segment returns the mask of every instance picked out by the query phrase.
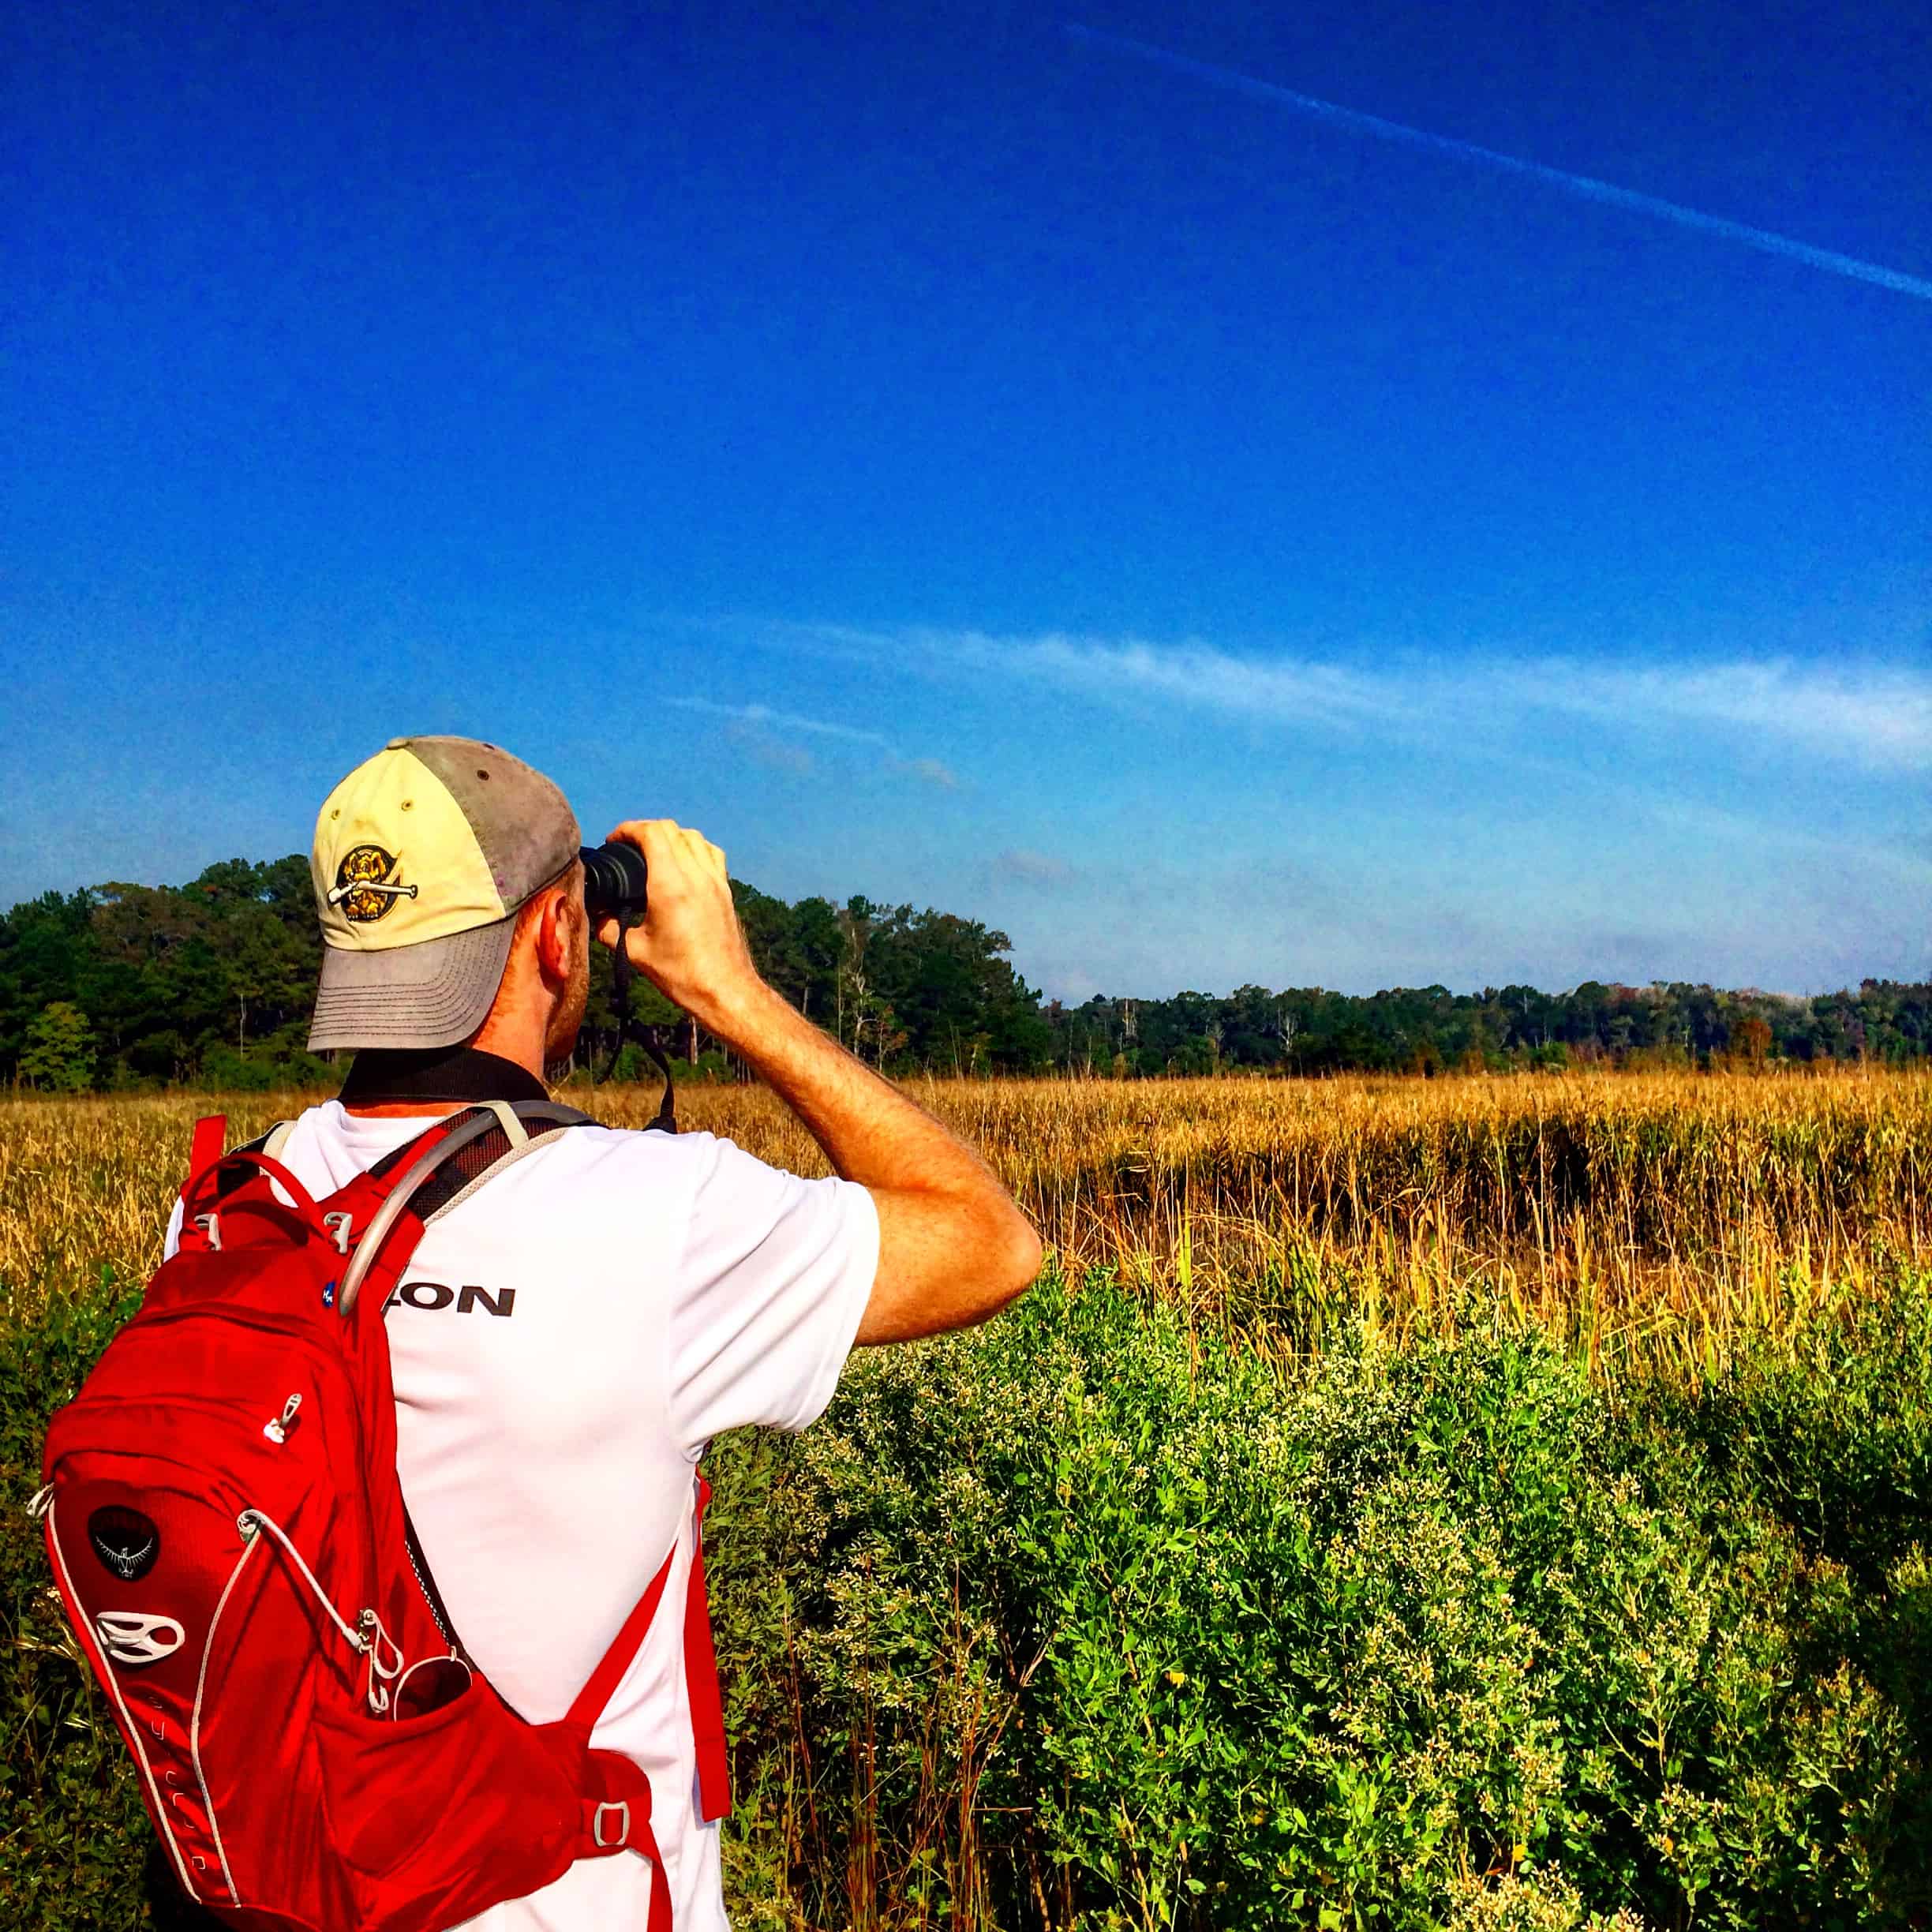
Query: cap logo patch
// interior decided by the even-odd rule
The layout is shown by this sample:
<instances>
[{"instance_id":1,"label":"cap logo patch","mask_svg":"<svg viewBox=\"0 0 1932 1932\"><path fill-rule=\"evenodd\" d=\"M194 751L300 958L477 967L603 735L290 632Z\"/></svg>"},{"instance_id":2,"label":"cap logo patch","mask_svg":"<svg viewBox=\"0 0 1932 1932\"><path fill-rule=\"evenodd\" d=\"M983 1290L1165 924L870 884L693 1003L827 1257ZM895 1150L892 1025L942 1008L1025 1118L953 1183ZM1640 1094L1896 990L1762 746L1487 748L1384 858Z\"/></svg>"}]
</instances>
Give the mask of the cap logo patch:
<instances>
[{"instance_id":1,"label":"cap logo patch","mask_svg":"<svg viewBox=\"0 0 1932 1932\"><path fill-rule=\"evenodd\" d=\"M339 908L350 923L373 923L384 918L399 899L417 897L417 886L396 883L391 876L400 860L378 845L362 844L350 850L337 868L336 882L327 895L329 905Z\"/></svg>"},{"instance_id":2,"label":"cap logo patch","mask_svg":"<svg viewBox=\"0 0 1932 1932\"><path fill-rule=\"evenodd\" d=\"M113 1574L125 1582L138 1580L152 1567L160 1548L158 1530L153 1521L139 1511L122 1505L107 1505L95 1510L88 1518L88 1532L90 1543L101 1563Z\"/></svg>"}]
</instances>

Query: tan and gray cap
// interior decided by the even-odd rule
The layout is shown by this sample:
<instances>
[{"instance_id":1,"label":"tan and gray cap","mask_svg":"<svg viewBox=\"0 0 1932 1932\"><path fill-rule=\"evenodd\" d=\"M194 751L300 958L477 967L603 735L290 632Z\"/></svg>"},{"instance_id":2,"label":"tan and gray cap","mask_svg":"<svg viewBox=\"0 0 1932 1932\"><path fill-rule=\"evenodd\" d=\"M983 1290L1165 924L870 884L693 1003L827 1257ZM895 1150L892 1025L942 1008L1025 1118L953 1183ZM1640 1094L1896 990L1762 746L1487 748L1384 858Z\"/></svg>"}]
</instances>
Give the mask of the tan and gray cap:
<instances>
[{"instance_id":1,"label":"tan and gray cap","mask_svg":"<svg viewBox=\"0 0 1932 1932\"><path fill-rule=\"evenodd\" d=\"M460 1043L481 1024L500 984L520 907L541 888L556 882L578 855L578 824L562 793L550 780L496 746L462 737L397 738L338 784L318 814L311 872L325 942L310 1048L433 1048Z\"/></svg>"}]
</instances>

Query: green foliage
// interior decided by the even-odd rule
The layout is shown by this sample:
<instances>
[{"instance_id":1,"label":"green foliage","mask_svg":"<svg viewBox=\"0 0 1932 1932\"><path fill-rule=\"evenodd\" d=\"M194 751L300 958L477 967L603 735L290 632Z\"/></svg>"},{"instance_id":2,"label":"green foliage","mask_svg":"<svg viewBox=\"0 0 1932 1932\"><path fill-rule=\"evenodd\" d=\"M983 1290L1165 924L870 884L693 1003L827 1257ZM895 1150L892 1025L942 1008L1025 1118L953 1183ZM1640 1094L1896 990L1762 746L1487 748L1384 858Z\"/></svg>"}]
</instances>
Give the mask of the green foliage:
<instances>
[{"instance_id":1,"label":"green foliage","mask_svg":"<svg viewBox=\"0 0 1932 1932\"><path fill-rule=\"evenodd\" d=\"M1387 990L1363 998L1313 988L1281 991L1249 985L1224 998L1186 991L1163 1000L1094 998L1077 1008L1048 1007L1056 1064L1105 1073L1118 1061L1138 1075L1205 1074L1226 1067L1280 1068L1306 1074L1362 1069L1434 1075L1451 1069L1558 1071L1580 1061L1668 1066L1728 1059L1750 1065L1866 1058L1903 1062L1932 1054L1932 986L1866 979L1859 990L1807 998L1676 983L1637 987L1586 982L1567 993L1548 994L1522 985L1456 995L1441 986Z\"/></svg>"},{"instance_id":2,"label":"green foliage","mask_svg":"<svg viewBox=\"0 0 1932 1932\"><path fill-rule=\"evenodd\" d=\"M1559 1070L1578 1061L1703 1065L1724 1055L1750 1065L1865 1058L1904 1061L1932 1054L1932 987L1866 979L1858 990L1804 1000L1676 983L1640 988L1589 983L1559 995L1518 985L1458 996L1439 986L1351 997L1316 988L1278 992L1250 984L1223 998L1187 990L1162 1001L1095 998L1074 1009L1046 1002L1012 968L1008 935L959 915L851 897L842 907L817 897L789 904L733 881L739 912L759 970L793 1005L863 1058L889 1071L977 1074L1064 1069L1131 1077L1267 1068L1317 1074L1350 1069L1438 1074L1456 1068ZM51 1090L95 1085L113 1091L185 1082L245 1092L316 1084L328 1076L304 1046L320 953L306 862L295 855L268 863L225 860L180 889L111 883L67 897L50 893L0 915L0 1073ZM689 1061L725 1052L646 983L631 990L631 1017L668 1029ZM604 1071L616 1054L616 1016L606 974L593 973L581 1058ZM635 1054L617 1068L620 1080L636 1074Z\"/></svg>"},{"instance_id":3,"label":"green foliage","mask_svg":"<svg viewBox=\"0 0 1932 1932\"><path fill-rule=\"evenodd\" d=\"M1640 1932L1642 1927L1908 1927L1932 1908L1932 1279L1901 1270L1888 1291L1692 1386L1630 1370L1608 1383L1536 1334L1513 1332L1474 1298L1455 1312L1457 1337L1288 1357L1267 1331L1214 1333L1098 1275L1075 1289L1053 1278L985 1330L859 1358L826 1421L798 1440L747 1432L716 1445L710 1566L738 1803L725 1855L735 1920L744 1925L1272 1928ZM137 1298L106 1270L28 1324L1 1283L0 1567L7 1750L0 1757L0 1892L9 1926L131 1928L178 1922L171 1885L155 1866L121 1747L54 1610L38 1535L18 1507L37 1483L40 1436Z\"/></svg>"},{"instance_id":4,"label":"green foliage","mask_svg":"<svg viewBox=\"0 0 1932 1932\"><path fill-rule=\"evenodd\" d=\"M749 1822L740 1871L786 1885L806 1923L828 1923L862 1873L879 1921L1118 1926L1576 1926L1586 1924L1906 1926L1927 1902L1932 1802L1925 1769L1928 1536L1924 1503L1894 1515L1869 1577L1812 1548L1785 1492L1712 1450L1713 1416L1742 1416L1776 1443L1790 1386L1768 1361L1750 1363L1694 1398L1643 1383L1607 1391L1542 1340L1483 1331L1384 1355L1359 1342L1316 1363L1282 1368L1094 1279L1073 1294L1050 1283L987 1331L863 1361L821 1428L763 1457L754 1486L725 1485L718 1540L750 1530L762 1547L741 1578L784 1577L757 1631L736 1627L739 1671L785 1693L739 1709L739 1759L770 1788L805 1791L787 1840L769 1807ZM1830 1341L1848 1386L1817 1378L1807 1428L1862 1470L1863 1493L1905 1493L1932 1447L1927 1283L1905 1279L1893 1299L1891 1347L1872 1329ZM1855 1453L1841 1438L1870 1435L1881 1390L1891 1420Z\"/></svg>"},{"instance_id":5,"label":"green foliage","mask_svg":"<svg viewBox=\"0 0 1932 1932\"><path fill-rule=\"evenodd\" d=\"M24 1047L19 1061L19 1076L29 1085L51 1092L85 1091L92 1085L95 1054L92 1034L85 1015L69 1001L49 1002L28 1028Z\"/></svg>"},{"instance_id":6,"label":"green foliage","mask_svg":"<svg viewBox=\"0 0 1932 1932\"><path fill-rule=\"evenodd\" d=\"M306 862L294 855L268 864L227 860L180 889L110 883L64 899L51 893L0 916L0 1074L48 1091L123 1091L183 1082L234 1091L261 1091L328 1084L333 1069L305 1049L321 953ZM1012 969L1006 935L955 915L854 899L841 909L819 898L788 904L736 881L733 887L753 955L768 979L804 1013L868 1061L895 1071L1024 1072L1047 1065L1052 1039L1036 994ZM680 1011L641 979L631 991L631 1017L674 1036L676 1057L703 1078L733 1077L722 1043L693 1031ZM616 1019L608 974L593 972L580 1059L621 1080L655 1076L635 1049L616 1052Z\"/></svg>"},{"instance_id":7,"label":"green foliage","mask_svg":"<svg viewBox=\"0 0 1932 1932\"><path fill-rule=\"evenodd\" d=\"M138 1305L138 1291L103 1268L90 1295L49 1303L44 1317L30 1327L14 1318L12 1286L0 1279L0 1636L9 1677L3 1702L6 1747L0 1755L0 1894L8 1926L24 1932L114 1931L149 1924L143 1866L127 1849L150 1838L121 1739L59 1611L39 1529L21 1507L39 1484L39 1451L47 1415L71 1397L113 1333Z\"/></svg>"},{"instance_id":8,"label":"green foliage","mask_svg":"<svg viewBox=\"0 0 1932 1932\"><path fill-rule=\"evenodd\" d=\"M64 899L49 894L0 917L0 1074L34 1079L30 1015L64 1004L84 1015L93 1064L75 1084L123 1090L204 1076L245 1089L313 1081L320 1063L301 1050L320 960L320 942L306 862L294 856L269 863L223 861L180 889L110 883Z\"/></svg>"}]
</instances>

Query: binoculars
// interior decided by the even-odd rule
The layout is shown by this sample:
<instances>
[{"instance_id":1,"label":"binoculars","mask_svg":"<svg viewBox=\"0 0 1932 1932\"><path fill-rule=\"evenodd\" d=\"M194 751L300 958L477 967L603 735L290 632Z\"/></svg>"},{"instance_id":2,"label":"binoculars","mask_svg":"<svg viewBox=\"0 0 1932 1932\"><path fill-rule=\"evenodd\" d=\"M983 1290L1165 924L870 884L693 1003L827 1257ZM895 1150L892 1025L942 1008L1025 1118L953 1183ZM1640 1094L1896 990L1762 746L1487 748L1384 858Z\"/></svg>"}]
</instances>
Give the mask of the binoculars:
<instances>
[{"instance_id":1,"label":"binoculars","mask_svg":"<svg viewBox=\"0 0 1932 1932\"><path fill-rule=\"evenodd\" d=\"M647 867L644 855L633 845L611 842L596 848L582 848L579 856L584 871L585 907L593 927L612 918L626 926L643 918L646 905Z\"/></svg>"}]
</instances>

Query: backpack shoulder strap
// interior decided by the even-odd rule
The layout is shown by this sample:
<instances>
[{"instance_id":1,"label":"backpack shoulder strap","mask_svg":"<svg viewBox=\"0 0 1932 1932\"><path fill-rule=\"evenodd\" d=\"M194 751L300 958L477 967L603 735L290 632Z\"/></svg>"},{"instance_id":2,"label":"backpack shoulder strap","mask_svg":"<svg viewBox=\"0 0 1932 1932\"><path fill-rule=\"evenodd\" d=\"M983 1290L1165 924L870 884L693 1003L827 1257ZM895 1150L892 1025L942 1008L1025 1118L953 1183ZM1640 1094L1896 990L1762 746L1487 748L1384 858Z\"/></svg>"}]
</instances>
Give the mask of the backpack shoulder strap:
<instances>
[{"instance_id":1,"label":"backpack shoulder strap","mask_svg":"<svg viewBox=\"0 0 1932 1932\"><path fill-rule=\"evenodd\" d=\"M675 1544L571 1706L565 1721L588 1734L596 1724L642 1646L664 1593L676 1552Z\"/></svg>"},{"instance_id":2,"label":"backpack shoulder strap","mask_svg":"<svg viewBox=\"0 0 1932 1932\"><path fill-rule=\"evenodd\" d=\"M683 1639L684 1672L697 1765L700 1816L705 1823L713 1822L730 1814L728 1761L719 1681L709 1611L702 1544L702 1519L710 1497L710 1485L701 1474L695 1474L696 1489L692 1563L687 1582ZM571 1706L565 1721L589 1735L640 1650L661 1603L676 1552L675 1544Z\"/></svg>"},{"instance_id":3,"label":"backpack shoulder strap","mask_svg":"<svg viewBox=\"0 0 1932 1932\"><path fill-rule=\"evenodd\" d=\"M226 1116L217 1114L197 1118L193 1126L188 1178L182 1193L185 1200L205 1172L221 1159L225 1148Z\"/></svg>"},{"instance_id":4,"label":"backpack shoulder strap","mask_svg":"<svg viewBox=\"0 0 1932 1932\"><path fill-rule=\"evenodd\" d=\"M687 1589L683 1641L685 1671L695 1747L702 1819L708 1824L730 1814L728 1758L720 1683L709 1608L702 1531L703 1518L711 1496L710 1483L699 1473L697 1479L692 1571Z\"/></svg>"},{"instance_id":5,"label":"backpack shoulder strap","mask_svg":"<svg viewBox=\"0 0 1932 1932\"><path fill-rule=\"evenodd\" d=\"M559 1129L593 1123L590 1116L556 1103L492 1102L448 1118L376 1163L361 1180L379 1189L380 1204L360 1240L341 1285L339 1305L345 1318L380 1260L380 1275L391 1276L405 1264L424 1230ZM696 1750L701 1812L708 1823L729 1812L728 1758L704 1567L702 1522L710 1494L709 1484L696 1472L693 1556L682 1635L687 1686ZM588 1735L637 1656L661 1604L676 1556L675 1544L572 1704L565 1721ZM406 1522L406 1533L429 1595L436 1587L413 1527ZM445 1636L460 1648L438 1593L432 1609Z\"/></svg>"},{"instance_id":6,"label":"backpack shoulder strap","mask_svg":"<svg viewBox=\"0 0 1932 1932\"><path fill-rule=\"evenodd\" d=\"M350 1314L368 1278L378 1268L390 1275L404 1265L425 1228L504 1167L523 1157L544 1134L571 1125L590 1124L590 1116L549 1102L490 1103L473 1106L438 1122L377 1163L342 1193L359 1193L365 1207L373 1196L375 1209L354 1245L354 1251L339 1285L337 1305L345 1319Z\"/></svg>"},{"instance_id":7,"label":"backpack shoulder strap","mask_svg":"<svg viewBox=\"0 0 1932 1932\"><path fill-rule=\"evenodd\" d=\"M425 1227L449 1213L492 1178L543 1144L541 1137L560 1127L596 1124L590 1116L556 1103L530 1102L511 1103L499 1100L482 1103L495 1117L504 1138L500 1148L487 1129L478 1143L487 1163L452 1190L432 1187L426 1211L418 1206Z\"/></svg>"}]
</instances>

